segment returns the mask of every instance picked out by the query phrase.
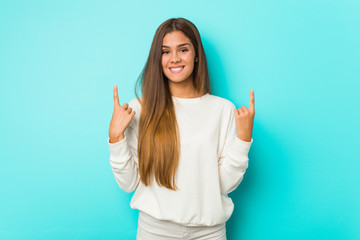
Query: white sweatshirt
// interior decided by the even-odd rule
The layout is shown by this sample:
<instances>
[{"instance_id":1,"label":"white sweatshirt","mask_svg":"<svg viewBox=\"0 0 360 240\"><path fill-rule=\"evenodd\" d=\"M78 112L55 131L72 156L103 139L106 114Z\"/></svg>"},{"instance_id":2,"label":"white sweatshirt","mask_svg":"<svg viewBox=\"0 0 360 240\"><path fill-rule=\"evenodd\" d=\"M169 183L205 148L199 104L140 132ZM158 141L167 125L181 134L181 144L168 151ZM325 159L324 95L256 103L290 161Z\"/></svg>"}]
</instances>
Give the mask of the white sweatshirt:
<instances>
[{"instance_id":1,"label":"white sweatshirt","mask_svg":"<svg viewBox=\"0 0 360 240\"><path fill-rule=\"evenodd\" d=\"M160 220L169 220L187 226L196 226L203 225L210 226L226 222L230 217L234 208L234 204L227 194L235 190L242 180L248 165L248 153L253 139L248 143L237 138L234 114L235 105L228 100L211 94L206 94L197 98L184 98L172 97L175 105L175 110L179 128L181 145L180 157L175 180L179 190L175 191L159 186L153 177L152 185L147 187L141 182L138 170L137 145L137 138L141 105L135 97L128 103L136 113L133 119L124 133L125 138L117 143L108 142L110 150L110 163L116 180L121 189L128 193L136 189L130 203L131 208L140 210Z\"/></svg>"}]
</instances>

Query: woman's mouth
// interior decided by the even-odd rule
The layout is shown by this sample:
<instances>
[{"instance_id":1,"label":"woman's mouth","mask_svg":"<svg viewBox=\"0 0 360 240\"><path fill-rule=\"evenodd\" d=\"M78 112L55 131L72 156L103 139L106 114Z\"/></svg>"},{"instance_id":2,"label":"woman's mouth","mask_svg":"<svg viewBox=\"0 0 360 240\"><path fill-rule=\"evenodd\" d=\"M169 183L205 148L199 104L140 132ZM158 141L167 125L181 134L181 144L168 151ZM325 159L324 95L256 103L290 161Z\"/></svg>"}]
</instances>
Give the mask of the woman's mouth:
<instances>
[{"instance_id":1,"label":"woman's mouth","mask_svg":"<svg viewBox=\"0 0 360 240\"><path fill-rule=\"evenodd\" d=\"M171 67L169 68L171 73L176 74L182 72L185 66L177 66L175 67Z\"/></svg>"}]
</instances>

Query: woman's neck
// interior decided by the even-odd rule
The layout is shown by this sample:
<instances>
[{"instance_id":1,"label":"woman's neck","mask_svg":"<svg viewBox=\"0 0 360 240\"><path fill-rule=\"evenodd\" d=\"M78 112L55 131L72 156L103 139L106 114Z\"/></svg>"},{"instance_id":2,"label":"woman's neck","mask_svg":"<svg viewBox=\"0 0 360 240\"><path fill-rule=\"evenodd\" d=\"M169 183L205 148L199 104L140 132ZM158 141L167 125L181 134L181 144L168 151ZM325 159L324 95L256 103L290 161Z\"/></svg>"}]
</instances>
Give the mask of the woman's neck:
<instances>
[{"instance_id":1,"label":"woman's neck","mask_svg":"<svg viewBox=\"0 0 360 240\"><path fill-rule=\"evenodd\" d=\"M169 85L170 91L172 96L182 98L196 98L201 96L201 93L198 92L193 85L193 83L192 82L188 83L182 82L176 83L171 82Z\"/></svg>"}]
</instances>

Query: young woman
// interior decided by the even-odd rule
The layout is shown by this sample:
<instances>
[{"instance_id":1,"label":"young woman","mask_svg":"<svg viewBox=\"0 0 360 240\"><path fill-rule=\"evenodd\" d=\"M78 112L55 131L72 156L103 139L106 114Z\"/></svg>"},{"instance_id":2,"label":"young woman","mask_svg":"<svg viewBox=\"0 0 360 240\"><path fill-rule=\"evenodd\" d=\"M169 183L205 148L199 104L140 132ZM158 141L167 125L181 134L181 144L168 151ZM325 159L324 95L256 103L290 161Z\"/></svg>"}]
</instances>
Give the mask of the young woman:
<instances>
[{"instance_id":1,"label":"young woman","mask_svg":"<svg viewBox=\"0 0 360 240\"><path fill-rule=\"evenodd\" d=\"M199 32L193 23L183 18L172 18L161 24L156 31L145 67L139 79L141 84L142 97L137 97L120 106L117 87L113 88L114 110L109 129L110 164L118 185L127 193L136 190L131 200L130 207L139 210L137 239L226 239L226 222L233 212L234 204L227 194L235 190L242 180L248 165L248 153L253 140L252 133L254 114L254 91L250 90L250 101L249 108L243 106L238 109L228 100L211 94L206 58Z\"/></svg>"}]
</instances>

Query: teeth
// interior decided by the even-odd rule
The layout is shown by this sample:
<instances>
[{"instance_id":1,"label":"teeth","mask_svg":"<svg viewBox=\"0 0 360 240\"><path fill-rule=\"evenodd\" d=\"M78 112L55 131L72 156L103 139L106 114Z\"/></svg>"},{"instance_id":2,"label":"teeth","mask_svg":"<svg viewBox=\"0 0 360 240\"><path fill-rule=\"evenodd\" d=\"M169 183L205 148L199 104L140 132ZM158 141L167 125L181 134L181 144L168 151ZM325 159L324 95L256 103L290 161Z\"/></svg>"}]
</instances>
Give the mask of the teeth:
<instances>
[{"instance_id":1,"label":"teeth","mask_svg":"<svg viewBox=\"0 0 360 240\"><path fill-rule=\"evenodd\" d=\"M184 68L182 67L178 68L169 68L174 71L178 71Z\"/></svg>"}]
</instances>

